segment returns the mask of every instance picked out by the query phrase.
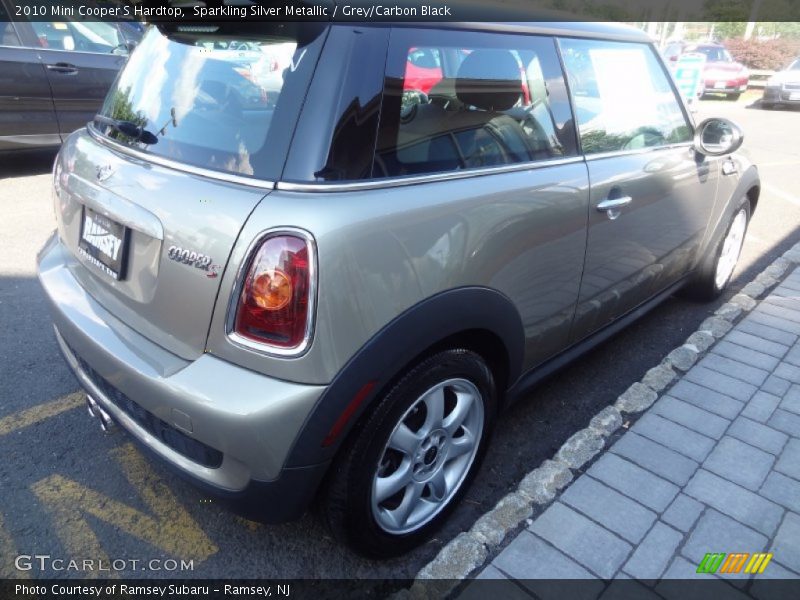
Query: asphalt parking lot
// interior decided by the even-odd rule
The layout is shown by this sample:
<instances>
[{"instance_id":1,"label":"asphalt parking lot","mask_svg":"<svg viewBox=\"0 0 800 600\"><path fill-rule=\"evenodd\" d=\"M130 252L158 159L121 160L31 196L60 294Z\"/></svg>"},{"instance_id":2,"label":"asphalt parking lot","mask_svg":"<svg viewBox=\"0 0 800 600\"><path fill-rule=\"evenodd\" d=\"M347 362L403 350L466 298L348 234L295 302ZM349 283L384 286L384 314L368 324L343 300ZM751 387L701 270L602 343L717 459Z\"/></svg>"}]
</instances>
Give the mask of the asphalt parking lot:
<instances>
[{"instance_id":1,"label":"asphalt parking lot","mask_svg":"<svg viewBox=\"0 0 800 600\"><path fill-rule=\"evenodd\" d=\"M528 472L553 453L571 435L684 339L721 303L703 305L672 298L632 326L555 376L500 419L497 433L482 470L467 497L437 538L406 557L384 562L366 561L336 544L312 515L287 525L263 526L237 517L138 452L123 433L106 435L88 418L77 385L60 356L35 274L35 255L54 226L49 174L53 151L0 156L0 324L0 527L0 577L88 576L92 573L48 570L16 571L13 558L20 554L99 560L132 559L142 562L125 567L121 576L229 578L411 578L448 540L469 527ZM800 110L761 111L750 94L738 101L710 100L700 102L699 116L722 115L738 121L745 131L744 148L759 165L764 188L728 298L800 238L800 146ZM176 573L171 562L193 561L193 570Z\"/></svg>"}]
</instances>

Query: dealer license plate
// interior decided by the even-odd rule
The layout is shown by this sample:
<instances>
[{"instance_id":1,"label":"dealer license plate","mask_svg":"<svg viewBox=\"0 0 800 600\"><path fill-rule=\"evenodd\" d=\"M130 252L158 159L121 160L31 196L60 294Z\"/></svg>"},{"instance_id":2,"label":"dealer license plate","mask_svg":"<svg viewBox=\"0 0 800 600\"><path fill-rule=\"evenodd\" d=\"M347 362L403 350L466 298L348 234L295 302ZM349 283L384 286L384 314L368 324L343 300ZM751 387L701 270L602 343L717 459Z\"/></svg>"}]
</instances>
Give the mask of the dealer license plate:
<instances>
[{"instance_id":1,"label":"dealer license plate","mask_svg":"<svg viewBox=\"0 0 800 600\"><path fill-rule=\"evenodd\" d=\"M123 225L87 207L84 207L79 242L79 248L84 257L99 269L115 279L119 280L125 278L125 272L129 229Z\"/></svg>"}]
</instances>

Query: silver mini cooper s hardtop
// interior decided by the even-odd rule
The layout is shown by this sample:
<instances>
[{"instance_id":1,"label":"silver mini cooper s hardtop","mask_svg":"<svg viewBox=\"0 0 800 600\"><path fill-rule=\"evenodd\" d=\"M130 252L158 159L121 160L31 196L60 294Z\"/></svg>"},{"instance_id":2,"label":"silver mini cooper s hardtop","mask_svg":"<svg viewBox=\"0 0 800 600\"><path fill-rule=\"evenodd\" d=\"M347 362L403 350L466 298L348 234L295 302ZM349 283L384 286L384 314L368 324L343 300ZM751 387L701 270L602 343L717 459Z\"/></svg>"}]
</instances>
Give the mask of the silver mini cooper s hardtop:
<instances>
[{"instance_id":1,"label":"silver mini cooper s hardtop","mask_svg":"<svg viewBox=\"0 0 800 600\"><path fill-rule=\"evenodd\" d=\"M599 24L262 24L150 27L91 123L68 138L55 161L53 184L58 228L39 255L39 277L50 303L58 344L88 396L89 410L107 426L115 422L180 473L271 522L297 518L316 496L333 531L362 553L380 557L400 553L428 538L461 497L479 466L498 412L544 377L676 291L709 301L720 294L731 278L760 187L756 168L740 155L741 131L729 121L714 118L696 126L659 54L645 35L628 27Z\"/></svg>"}]
</instances>

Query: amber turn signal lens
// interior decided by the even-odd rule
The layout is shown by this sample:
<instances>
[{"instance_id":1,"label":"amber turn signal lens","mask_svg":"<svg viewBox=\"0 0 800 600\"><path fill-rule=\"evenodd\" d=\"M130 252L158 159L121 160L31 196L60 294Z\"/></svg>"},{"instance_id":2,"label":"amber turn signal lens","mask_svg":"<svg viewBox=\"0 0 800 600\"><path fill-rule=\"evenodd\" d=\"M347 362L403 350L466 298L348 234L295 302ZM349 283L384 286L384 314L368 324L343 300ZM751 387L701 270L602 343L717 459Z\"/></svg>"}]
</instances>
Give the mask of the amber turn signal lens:
<instances>
[{"instance_id":1,"label":"amber turn signal lens","mask_svg":"<svg viewBox=\"0 0 800 600\"><path fill-rule=\"evenodd\" d=\"M266 310L279 310L285 307L290 301L292 297L292 285L288 276L282 271L276 269L259 274L254 280L252 288L252 299L257 306Z\"/></svg>"},{"instance_id":2,"label":"amber turn signal lens","mask_svg":"<svg viewBox=\"0 0 800 600\"><path fill-rule=\"evenodd\" d=\"M304 343L311 327L309 318L313 296L313 250L310 241L294 235L279 233L265 238L249 262L237 309L234 327L236 334L250 340L280 349L298 348Z\"/></svg>"}]
</instances>

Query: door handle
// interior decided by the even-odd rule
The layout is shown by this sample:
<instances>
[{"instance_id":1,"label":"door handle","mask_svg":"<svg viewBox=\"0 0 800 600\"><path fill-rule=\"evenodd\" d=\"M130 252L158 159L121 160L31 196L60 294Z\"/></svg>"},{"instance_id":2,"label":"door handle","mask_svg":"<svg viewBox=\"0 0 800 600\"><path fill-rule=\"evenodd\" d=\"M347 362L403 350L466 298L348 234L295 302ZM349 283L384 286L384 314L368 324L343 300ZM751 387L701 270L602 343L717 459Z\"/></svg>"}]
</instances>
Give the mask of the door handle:
<instances>
[{"instance_id":1,"label":"door handle","mask_svg":"<svg viewBox=\"0 0 800 600\"><path fill-rule=\"evenodd\" d=\"M632 202L632 197L628 196L623 196L615 198L607 198L598 203L597 208L598 212L606 212L610 220L614 220L619 217L621 213L621 209Z\"/></svg>"},{"instance_id":2,"label":"door handle","mask_svg":"<svg viewBox=\"0 0 800 600\"><path fill-rule=\"evenodd\" d=\"M59 62L61 63L49 64L45 67L50 71L52 71L68 75L78 74L78 68L74 65L67 63Z\"/></svg>"}]
</instances>

